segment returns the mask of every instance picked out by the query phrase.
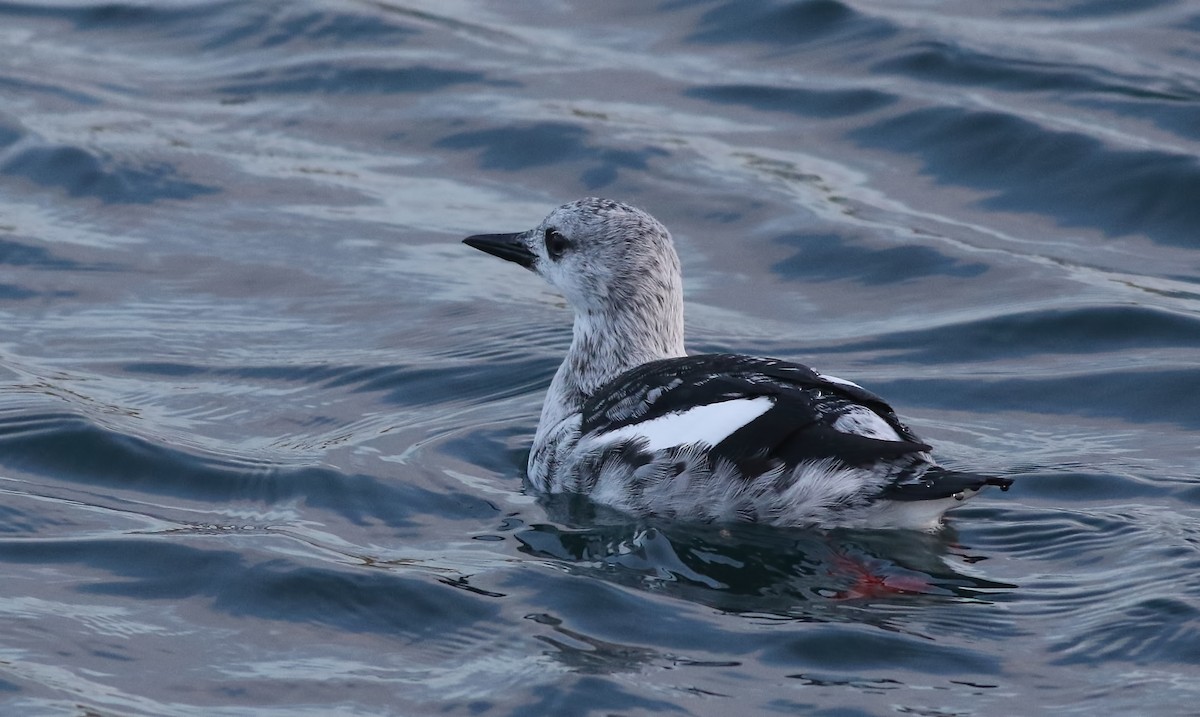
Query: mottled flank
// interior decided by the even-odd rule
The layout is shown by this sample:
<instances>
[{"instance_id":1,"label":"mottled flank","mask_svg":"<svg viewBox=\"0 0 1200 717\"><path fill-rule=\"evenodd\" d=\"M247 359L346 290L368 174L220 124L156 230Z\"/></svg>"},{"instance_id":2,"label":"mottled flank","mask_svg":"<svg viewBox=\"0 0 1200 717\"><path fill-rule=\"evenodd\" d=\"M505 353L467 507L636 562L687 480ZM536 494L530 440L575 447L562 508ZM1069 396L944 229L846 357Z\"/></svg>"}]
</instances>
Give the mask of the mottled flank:
<instances>
[{"instance_id":1,"label":"mottled flank","mask_svg":"<svg viewBox=\"0 0 1200 717\"><path fill-rule=\"evenodd\" d=\"M930 447L909 430L883 400L847 380L823 376L810 368L781 360L727 354L687 356L683 346L683 309L680 264L667 228L643 211L609 199L587 198L557 208L535 229L516 234L479 235L464 240L470 245L534 270L564 294L575 313L573 341L549 388L529 458L528 477L535 488L545 493L578 493L631 514L701 522L751 521L786 526L804 525L932 529L939 525L942 513L989 484L1007 488L1011 480L943 469L929 456Z\"/></svg>"}]
</instances>

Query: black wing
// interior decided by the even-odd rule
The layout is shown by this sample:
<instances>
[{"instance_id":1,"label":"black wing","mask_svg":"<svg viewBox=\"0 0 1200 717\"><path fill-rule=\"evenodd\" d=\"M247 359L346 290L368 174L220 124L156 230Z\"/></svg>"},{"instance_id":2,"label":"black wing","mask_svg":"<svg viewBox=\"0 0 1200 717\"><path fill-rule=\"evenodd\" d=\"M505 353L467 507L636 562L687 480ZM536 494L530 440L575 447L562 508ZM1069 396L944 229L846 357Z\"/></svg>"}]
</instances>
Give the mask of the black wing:
<instances>
[{"instance_id":1,"label":"black wing","mask_svg":"<svg viewBox=\"0 0 1200 717\"><path fill-rule=\"evenodd\" d=\"M582 407L581 434L608 432L694 407L740 398L771 397L773 407L714 446L709 455L735 463L745 475L757 475L777 465L794 465L802 461L832 459L850 466L870 466L881 460L893 460L931 450L898 419L891 407L879 397L855 385L832 381L806 366L780 360L737 355L717 354L691 356L650 362L625 372L598 390ZM872 411L895 431L900 440L883 440L833 427L840 417L865 409Z\"/></svg>"}]
</instances>

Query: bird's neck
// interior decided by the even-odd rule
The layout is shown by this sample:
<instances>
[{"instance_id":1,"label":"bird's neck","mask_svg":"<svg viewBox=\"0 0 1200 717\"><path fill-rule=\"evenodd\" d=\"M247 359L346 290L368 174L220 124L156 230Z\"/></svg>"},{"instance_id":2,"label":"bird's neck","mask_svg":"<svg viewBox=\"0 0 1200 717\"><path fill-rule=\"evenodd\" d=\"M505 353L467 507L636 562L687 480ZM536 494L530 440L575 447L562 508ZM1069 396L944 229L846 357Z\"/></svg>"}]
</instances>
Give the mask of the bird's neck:
<instances>
[{"instance_id":1,"label":"bird's neck","mask_svg":"<svg viewBox=\"0 0 1200 717\"><path fill-rule=\"evenodd\" d=\"M566 416L578 411L584 401L606 383L625 371L650 361L685 355L683 307L681 292L677 290L646 298L633 298L612 310L601 312L577 312L574 323L572 343L564 360L553 379L542 414L542 425L553 425Z\"/></svg>"}]
</instances>

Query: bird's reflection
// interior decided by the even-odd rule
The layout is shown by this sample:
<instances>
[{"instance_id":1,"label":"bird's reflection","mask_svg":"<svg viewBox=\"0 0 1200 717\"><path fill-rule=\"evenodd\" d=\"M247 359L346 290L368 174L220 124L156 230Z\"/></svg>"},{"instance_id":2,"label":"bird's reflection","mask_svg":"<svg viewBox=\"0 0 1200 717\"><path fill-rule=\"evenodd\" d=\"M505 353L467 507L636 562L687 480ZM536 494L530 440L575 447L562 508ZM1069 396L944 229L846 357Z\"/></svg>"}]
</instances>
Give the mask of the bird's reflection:
<instances>
[{"instance_id":1,"label":"bird's reflection","mask_svg":"<svg viewBox=\"0 0 1200 717\"><path fill-rule=\"evenodd\" d=\"M972 565L986 559L959 544L952 527L933 534L905 531L863 531L784 529L748 524L721 526L638 522L577 497L555 496L545 504L556 523L537 524L514 532L524 554L553 560L578 573L670 595L724 611L765 619L816 620L869 619L869 614L852 615L864 607L884 601L895 606L945 601L987 601L997 593L1017 587L979 577ZM897 615L887 610L879 619L889 620Z\"/></svg>"}]
</instances>

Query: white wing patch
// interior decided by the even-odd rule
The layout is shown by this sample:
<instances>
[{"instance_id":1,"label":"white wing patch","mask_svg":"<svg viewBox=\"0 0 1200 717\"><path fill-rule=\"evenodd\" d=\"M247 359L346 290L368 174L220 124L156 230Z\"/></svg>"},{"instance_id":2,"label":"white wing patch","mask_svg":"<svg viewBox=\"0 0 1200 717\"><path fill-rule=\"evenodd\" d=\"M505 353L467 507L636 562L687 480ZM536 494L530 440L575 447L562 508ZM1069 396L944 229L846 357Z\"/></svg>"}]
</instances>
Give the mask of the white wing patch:
<instances>
[{"instance_id":1,"label":"white wing patch","mask_svg":"<svg viewBox=\"0 0 1200 717\"><path fill-rule=\"evenodd\" d=\"M896 431L880 416L866 407L857 406L850 409L834 422L833 427L840 432L882 440L897 441L902 440Z\"/></svg>"},{"instance_id":2,"label":"white wing patch","mask_svg":"<svg viewBox=\"0 0 1200 717\"><path fill-rule=\"evenodd\" d=\"M823 374L818 372L818 375L825 380L831 383L838 384L861 389L861 386L851 381L834 376Z\"/></svg>"},{"instance_id":3,"label":"white wing patch","mask_svg":"<svg viewBox=\"0 0 1200 717\"><path fill-rule=\"evenodd\" d=\"M760 396L755 398L744 398L697 406L681 412L672 413L639 423L632 424L595 437L596 441L611 442L639 438L647 441L647 450L655 451L687 444L703 444L714 447L736 431L767 412L775 403L770 397Z\"/></svg>"}]
</instances>

